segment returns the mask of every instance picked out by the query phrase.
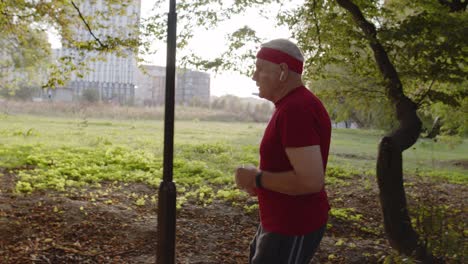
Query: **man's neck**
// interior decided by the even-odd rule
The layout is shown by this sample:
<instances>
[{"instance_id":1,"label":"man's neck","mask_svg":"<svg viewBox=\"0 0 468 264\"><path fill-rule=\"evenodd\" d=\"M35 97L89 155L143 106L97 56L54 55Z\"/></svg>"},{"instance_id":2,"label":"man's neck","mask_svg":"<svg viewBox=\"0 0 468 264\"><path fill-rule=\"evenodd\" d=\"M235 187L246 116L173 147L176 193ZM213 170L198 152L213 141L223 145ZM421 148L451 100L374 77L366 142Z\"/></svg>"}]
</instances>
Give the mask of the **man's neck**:
<instances>
[{"instance_id":1,"label":"man's neck","mask_svg":"<svg viewBox=\"0 0 468 264\"><path fill-rule=\"evenodd\" d=\"M280 89L280 93L278 94L273 102L275 103L282 99L283 98L292 91L298 87L303 86L303 84L302 80L298 79L300 80L292 80L288 82L285 83L282 89Z\"/></svg>"}]
</instances>

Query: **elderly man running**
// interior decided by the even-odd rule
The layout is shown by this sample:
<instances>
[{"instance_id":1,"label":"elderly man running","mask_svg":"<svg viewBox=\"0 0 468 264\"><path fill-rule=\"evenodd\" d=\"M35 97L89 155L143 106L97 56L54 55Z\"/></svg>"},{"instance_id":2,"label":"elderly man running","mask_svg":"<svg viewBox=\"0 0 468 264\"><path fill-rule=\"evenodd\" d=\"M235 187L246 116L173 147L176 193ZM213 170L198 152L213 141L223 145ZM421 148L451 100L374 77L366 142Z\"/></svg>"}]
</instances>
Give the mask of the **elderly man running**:
<instances>
[{"instance_id":1,"label":"elderly man running","mask_svg":"<svg viewBox=\"0 0 468 264\"><path fill-rule=\"evenodd\" d=\"M260 146L260 167L238 167L235 176L237 186L250 194L258 197L260 216L260 224L250 247L249 264L264 264L309 263L316 251L324 234L330 208L324 185L324 180L331 136L331 123L328 113L319 99L303 85L302 76L304 58L299 48L293 43L284 39L275 39L262 45L257 55L256 68L253 78L259 88L259 96L274 103L275 110L264 133Z\"/></svg>"}]
</instances>

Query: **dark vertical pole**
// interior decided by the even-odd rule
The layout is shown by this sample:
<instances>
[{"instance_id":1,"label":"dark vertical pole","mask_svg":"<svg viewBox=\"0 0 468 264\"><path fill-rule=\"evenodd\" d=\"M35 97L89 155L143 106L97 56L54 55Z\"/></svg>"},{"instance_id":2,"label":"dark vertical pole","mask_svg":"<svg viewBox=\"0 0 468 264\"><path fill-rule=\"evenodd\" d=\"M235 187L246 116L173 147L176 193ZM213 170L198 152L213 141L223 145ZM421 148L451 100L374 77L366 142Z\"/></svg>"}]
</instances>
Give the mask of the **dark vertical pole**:
<instances>
[{"instance_id":1,"label":"dark vertical pole","mask_svg":"<svg viewBox=\"0 0 468 264\"><path fill-rule=\"evenodd\" d=\"M175 0L170 0L170 10L168 16L167 54L166 77L165 114L164 141L164 153L163 180L160 185L159 189L158 204L158 236L157 259L157 264L175 264L175 241L176 219L176 188L173 179L173 158L174 136L174 116L175 94L175 64L176 42L176 27L177 19L175 9L176 5Z\"/></svg>"}]
</instances>

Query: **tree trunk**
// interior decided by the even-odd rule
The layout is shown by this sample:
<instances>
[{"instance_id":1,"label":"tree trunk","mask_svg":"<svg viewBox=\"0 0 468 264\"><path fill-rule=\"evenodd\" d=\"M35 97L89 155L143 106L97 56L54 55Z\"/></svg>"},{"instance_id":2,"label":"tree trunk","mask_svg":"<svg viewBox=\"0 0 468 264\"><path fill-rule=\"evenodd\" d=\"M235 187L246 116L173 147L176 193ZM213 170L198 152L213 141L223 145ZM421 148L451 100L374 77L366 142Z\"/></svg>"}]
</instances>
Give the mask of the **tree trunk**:
<instances>
[{"instance_id":1,"label":"tree trunk","mask_svg":"<svg viewBox=\"0 0 468 264\"><path fill-rule=\"evenodd\" d=\"M379 150L377 162L377 176L384 221L385 230L391 246L401 254L415 257L419 260L425 263L433 263L433 256L426 249L415 230L412 228L407 208L406 197L403 183L402 160L402 152L412 146L418 138L421 132L421 122L416 113L417 105L405 96L399 77L385 50L377 38L376 30L374 25L366 20L361 11L351 0L336 0L339 5L345 9L352 15L353 19L363 32L368 40L369 44L373 51L376 62L386 82L386 88L387 96L393 103L395 107L397 119L399 120L399 127L393 132L383 138L379 145Z\"/></svg>"},{"instance_id":2,"label":"tree trunk","mask_svg":"<svg viewBox=\"0 0 468 264\"><path fill-rule=\"evenodd\" d=\"M358 117L355 111L351 111L350 117L351 117L352 122L356 123L356 124L358 128L362 128L366 126L365 122L364 122L359 118Z\"/></svg>"},{"instance_id":3,"label":"tree trunk","mask_svg":"<svg viewBox=\"0 0 468 264\"><path fill-rule=\"evenodd\" d=\"M442 124L442 122L440 116L437 116L434 121L430 132L428 133L427 138L432 139L433 139L438 135L439 135Z\"/></svg>"}]
</instances>

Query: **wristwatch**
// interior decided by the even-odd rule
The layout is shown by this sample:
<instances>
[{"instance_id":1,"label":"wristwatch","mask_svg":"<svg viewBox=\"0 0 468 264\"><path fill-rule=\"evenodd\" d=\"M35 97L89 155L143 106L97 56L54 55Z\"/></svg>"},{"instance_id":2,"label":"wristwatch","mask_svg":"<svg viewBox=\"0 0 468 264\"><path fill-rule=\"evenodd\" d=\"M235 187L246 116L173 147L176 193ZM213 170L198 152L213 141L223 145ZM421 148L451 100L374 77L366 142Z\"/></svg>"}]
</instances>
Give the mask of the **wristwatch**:
<instances>
[{"instance_id":1,"label":"wristwatch","mask_svg":"<svg viewBox=\"0 0 468 264\"><path fill-rule=\"evenodd\" d=\"M256 188L263 189L262 183L261 180L263 173L264 172L260 171L256 174L255 178L255 182Z\"/></svg>"}]
</instances>

